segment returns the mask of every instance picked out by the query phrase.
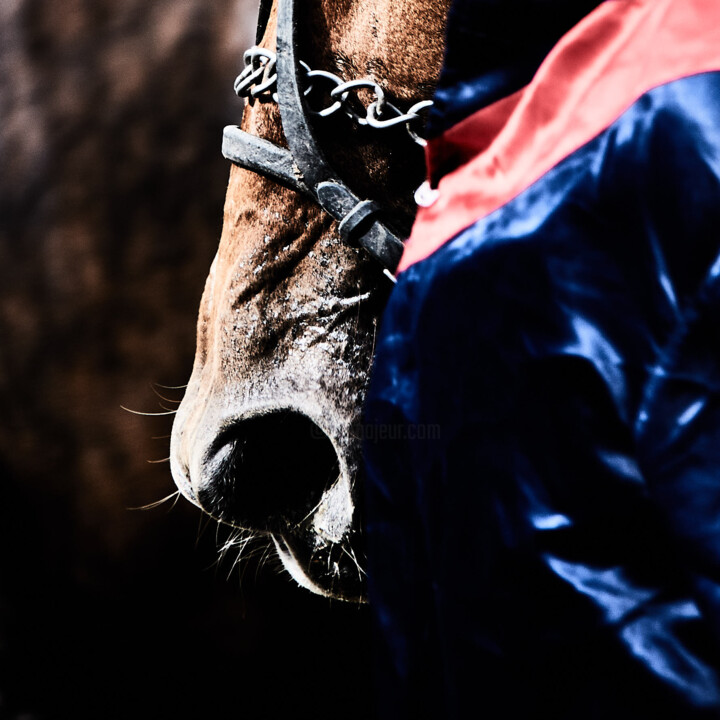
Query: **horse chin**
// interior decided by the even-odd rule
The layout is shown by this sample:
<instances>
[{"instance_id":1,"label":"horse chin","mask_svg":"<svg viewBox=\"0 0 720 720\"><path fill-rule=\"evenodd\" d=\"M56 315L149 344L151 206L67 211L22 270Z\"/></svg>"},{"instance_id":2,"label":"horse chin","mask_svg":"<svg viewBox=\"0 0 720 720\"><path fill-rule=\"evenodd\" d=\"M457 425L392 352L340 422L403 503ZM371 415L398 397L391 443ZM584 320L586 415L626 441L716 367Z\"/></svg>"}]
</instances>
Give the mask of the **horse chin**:
<instances>
[{"instance_id":1,"label":"horse chin","mask_svg":"<svg viewBox=\"0 0 720 720\"><path fill-rule=\"evenodd\" d=\"M363 571L353 555L349 545L331 543L326 545L321 544L313 549L309 549L307 543L289 535L272 535L276 550L285 569L300 586L316 594L330 598L349 602L362 603L366 602L366 590Z\"/></svg>"}]
</instances>

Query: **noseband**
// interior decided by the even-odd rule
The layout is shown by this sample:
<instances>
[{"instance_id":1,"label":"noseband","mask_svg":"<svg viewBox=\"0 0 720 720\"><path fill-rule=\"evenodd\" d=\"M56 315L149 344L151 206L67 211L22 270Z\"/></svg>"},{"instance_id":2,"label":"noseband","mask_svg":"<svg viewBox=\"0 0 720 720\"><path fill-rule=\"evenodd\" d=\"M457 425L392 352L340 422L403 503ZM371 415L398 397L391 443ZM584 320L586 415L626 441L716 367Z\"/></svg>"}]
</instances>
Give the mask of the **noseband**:
<instances>
[{"instance_id":1,"label":"noseband","mask_svg":"<svg viewBox=\"0 0 720 720\"><path fill-rule=\"evenodd\" d=\"M252 67L259 53L276 65L277 77L263 82L247 94L254 96L260 91L266 91L276 83L277 91L271 95L278 103L287 149L240 130L236 125L224 128L222 151L225 157L237 165L260 174L311 198L338 222L340 237L349 245L363 248L384 267L385 273L391 277L399 262L403 249L403 241L380 219L381 207L373 201L359 198L340 178L328 162L316 141L308 119L308 111L304 97L308 91L303 85L301 74L335 78L336 88L332 96L338 99L333 108L340 108L350 86L375 85L378 101L382 100L382 92L376 84L363 80L338 85L339 78L323 71L312 71L297 60L295 38L297 22L294 0L278 0L277 55L255 49L248 69L253 78L262 74L264 66ZM418 112L431 104L430 100L415 104L405 115L392 106L396 117L385 121L386 126L405 122L412 137L423 144L410 128L410 122L418 118ZM270 13L271 0L263 0L259 9L257 43L261 38ZM236 89L249 87L244 72L236 84ZM368 119L378 106L377 101L368 110ZM375 128L383 123L376 121Z\"/></svg>"}]
</instances>

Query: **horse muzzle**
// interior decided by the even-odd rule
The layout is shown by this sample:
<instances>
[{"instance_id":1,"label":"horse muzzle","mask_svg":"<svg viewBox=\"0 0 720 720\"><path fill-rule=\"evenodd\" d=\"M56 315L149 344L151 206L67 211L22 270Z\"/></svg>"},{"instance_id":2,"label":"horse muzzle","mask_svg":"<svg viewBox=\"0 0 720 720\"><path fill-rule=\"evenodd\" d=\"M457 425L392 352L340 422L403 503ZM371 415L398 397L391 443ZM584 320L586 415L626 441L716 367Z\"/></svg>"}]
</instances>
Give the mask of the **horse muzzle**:
<instances>
[{"instance_id":1,"label":"horse muzzle","mask_svg":"<svg viewBox=\"0 0 720 720\"><path fill-rule=\"evenodd\" d=\"M351 490L357 476L357 463L348 462L347 442L332 440L329 433L319 425L323 418L311 419L310 415L294 409L275 409L256 409L250 414L224 421L214 432L207 432L205 423L197 424L198 432L191 433L181 412L176 421L171 446L171 465L176 484L189 500L220 522L271 538L286 569L300 585L318 594L360 602L364 595L364 574L361 564L362 554L358 547L359 525Z\"/></svg>"}]
</instances>

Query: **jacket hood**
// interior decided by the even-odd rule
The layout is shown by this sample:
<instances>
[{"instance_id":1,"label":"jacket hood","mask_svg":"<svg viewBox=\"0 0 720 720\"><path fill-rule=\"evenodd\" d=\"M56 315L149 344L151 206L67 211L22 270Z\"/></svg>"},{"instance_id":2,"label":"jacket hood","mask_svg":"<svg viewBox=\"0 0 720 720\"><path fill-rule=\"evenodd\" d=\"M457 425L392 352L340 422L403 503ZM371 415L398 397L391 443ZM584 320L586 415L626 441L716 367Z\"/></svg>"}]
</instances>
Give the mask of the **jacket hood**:
<instances>
[{"instance_id":1,"label":"jacket hood","mask_svg":"<svg viewBox=\"0 0 720 720\"><path fill-rule=\"evenodd\" d=\"M517 91L529 82L547 54L563 35L604 0L453 0L448 20L445 61L435 96L435 104L429 116L427 134L431 139L474 112Z\"/></svg>"}]
</instances>

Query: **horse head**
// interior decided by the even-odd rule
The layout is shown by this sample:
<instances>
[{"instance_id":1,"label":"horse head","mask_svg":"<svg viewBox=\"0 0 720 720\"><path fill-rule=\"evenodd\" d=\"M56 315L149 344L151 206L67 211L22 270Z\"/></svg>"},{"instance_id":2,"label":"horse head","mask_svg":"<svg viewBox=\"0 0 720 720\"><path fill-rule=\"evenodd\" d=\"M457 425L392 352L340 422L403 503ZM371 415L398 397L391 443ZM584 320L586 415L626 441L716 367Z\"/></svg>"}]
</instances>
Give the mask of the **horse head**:
<instances>
[{"instance_id":1,"label":"horse head","mask_svg":"<svg viewBox=\"0 0 720 720\"><path fill-rule=\"evenodd\" d=\"M209 274L200 306L195 363L188 387L174 423L170 461L175 482L185 496L219 521L271 538L285 567L300 584L317 593L352 600L361 600L364 591L358 493L361 476L362 403L368 381L378 321L392 285L380 264L362 249L343 243L337 221L297 187L307 181L296 166L287 172L299 178L284 182L232 165L219 248ZM402 124L379 130L356 119L370 104L379 118L387 106L397 115L431 95L441 66L447 0L413 0L412 4L383 0L306 0L295 22L296 54L311 68L324 71L313 75L310 105L330 107L340 98L343 112L313 116L311 125L323 154L357 196L380 204L400 236L408 231L414 214L413 191L424 178L423 153ZM281 148L287 145L287 119L279 112L272 89L261 89L246 103L241 130ZM271 5L258 45L273 57L278 23L278 7ZM362 80L332 97L321 88L329 77L331 90L339 81Z\"/></svg>"}]
</instances>

